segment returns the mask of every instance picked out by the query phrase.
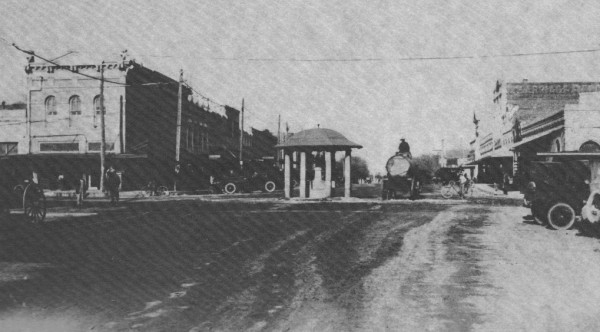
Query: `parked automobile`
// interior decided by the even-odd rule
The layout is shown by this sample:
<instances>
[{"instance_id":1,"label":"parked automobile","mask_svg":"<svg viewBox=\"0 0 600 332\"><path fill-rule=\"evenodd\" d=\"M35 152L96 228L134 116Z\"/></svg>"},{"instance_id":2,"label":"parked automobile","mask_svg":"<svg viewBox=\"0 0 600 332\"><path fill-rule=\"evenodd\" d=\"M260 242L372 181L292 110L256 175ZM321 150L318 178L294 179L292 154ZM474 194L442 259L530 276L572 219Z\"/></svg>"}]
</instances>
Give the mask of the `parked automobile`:
<instances>
[{"instance_id":1,"label":"parked automobile","mask_svg":"<svg viewBox=\"0 0 600 332\"><path fill-rule=\"evenodd\" d=\"M532 162L529 172L529 182L525 191L525 206L530 206L532 215L538 224L547 224L554 229L568 229L573 226L590 194L589 183L590 167L583 161L567 161L565 162Z\"/></svg>"},{"instance_id":2,"label":"parked automobile","mask_svg":"<svg viewBox=\"0 0 600 332\"><path fill-rule=\"evenodd\" d=\"M230 176L216 182L213 185L220 189L224 194L231 194L243 192L251 192L259 190L270 193L274 191L278 188L278 180L263 174L254 173L252 176Z\"/></svg>"},{"instance_id":3,"label":"parked automobile","mask_svg":"<svg viewBox=\"0 0 600 332\"><path fill-rule=\"evenodd\" d=\"M460 174L463 172L463 168L455 167L442 167L437 170L434 175L433 182L442 185L448 185L452 181L458 184Z\"/></svg>"}]
</instances>

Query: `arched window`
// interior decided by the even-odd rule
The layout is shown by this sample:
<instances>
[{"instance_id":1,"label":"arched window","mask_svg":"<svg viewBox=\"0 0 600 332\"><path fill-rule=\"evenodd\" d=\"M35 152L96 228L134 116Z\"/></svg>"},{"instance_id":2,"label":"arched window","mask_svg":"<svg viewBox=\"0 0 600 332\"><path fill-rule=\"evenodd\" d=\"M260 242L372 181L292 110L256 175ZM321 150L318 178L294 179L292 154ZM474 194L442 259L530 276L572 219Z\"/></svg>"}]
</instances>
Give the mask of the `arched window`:
<instances>
[{"instance_id":1,"label":"arched window","mask_svg":"<svg viewBox=\"0 0 600 332\"><path fill-rule=\"evenodd\" d=\"M95 114L97 115L101 114L101 112L100 107L101 109L100 100L100 95L98 95L94 97L93 103ZM104 112L106 115L106 105L104 105Z\"/></svg>"},{"instance_id":2,"label":"arched window","mask_svg":"<svg viewBox=\"0 0 600 332\"><path fill-rule=\"evenodd\" d=\"M46 114L49 115L55 115L57 114L56 107L56 100L54 96L48 96L45 101L45 106Z\"/></svg>"},{"instance_id":3,"label":"arched window","mask_svg":"<svg viewBox=\"0 0 600 332\"><path fill-rule=\"evenodd\" d=\"M600 152L600 145L597 143L593 141L587 141L580 146L579 151L582 152Z\"/></svg>"},{"instance_id":4,"label":"arched window","mask_svg":"<svg viewBox=\"0 0 600 332\"><path fill-rule=\"evenodd\" d=\"M560 138L557 138L553 140L550 148L550 152L560 152L562 151L561 140Z\"/></svg>"},{"instance_id":5,"label":"arched window","mask_svg":"<svg viewBox=\"0 0 600 332\"><path fill-rule=\"evenodd\" d=\"M81 115L81 104L80 97L76 95L74 96L72 96L69 100L70 114L73 115Z\"/></svg>"}]
</instances>

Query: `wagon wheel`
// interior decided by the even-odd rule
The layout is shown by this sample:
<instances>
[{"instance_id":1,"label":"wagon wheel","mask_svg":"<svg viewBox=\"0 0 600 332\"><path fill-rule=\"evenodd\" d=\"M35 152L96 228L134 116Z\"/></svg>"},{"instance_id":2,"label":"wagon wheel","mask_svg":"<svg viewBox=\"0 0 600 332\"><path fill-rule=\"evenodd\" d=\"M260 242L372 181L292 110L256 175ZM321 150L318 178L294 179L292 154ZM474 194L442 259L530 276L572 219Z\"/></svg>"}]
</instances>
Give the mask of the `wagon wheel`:
<instances>
[{"instance_id":1,"label":"wagon wheel","mask_svg":"<svg viewBox=\"0 0 600 332\"><path fill-rule=\"evenodd\" d=\"M453 191L452 185L448 184L448 185L442 187L440 191L443 198L448 199L452 197L453 193L452 191Z\"/></svg>"},{"instance_id":2,"label":"wagon wheel","mask_svg":"<svg viewBox=\"0 0 600 332\"><path fill-rule=\"evenodd\" d=\"M33 223L36 223L44 221L46 214L46 199L42 189L36 185L30 183L25 189L23 195L23 207L26 218Z\"/></svg>"}]
</instances>

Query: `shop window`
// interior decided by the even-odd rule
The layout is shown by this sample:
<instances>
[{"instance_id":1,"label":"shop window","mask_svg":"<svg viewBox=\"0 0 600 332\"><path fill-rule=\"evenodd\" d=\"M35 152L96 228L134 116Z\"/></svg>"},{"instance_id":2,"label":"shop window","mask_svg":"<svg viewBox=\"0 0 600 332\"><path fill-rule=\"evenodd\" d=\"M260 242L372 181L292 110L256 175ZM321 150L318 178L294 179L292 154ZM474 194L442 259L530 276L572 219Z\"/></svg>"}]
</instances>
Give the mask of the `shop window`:
<instances>
[{"instance_id":1,"label":"shop window","mask_svg":"<svg viewBox=\"0 0 600 332\"><path fill-rule=\"evenodd\" d=\"M97 152L101 151L101 143L99 142L92 142L88 143L88 151L97 151ZM108 151L114 151L114 142L112 143L107 143L109 142L105 143L105 150Z\"/></svg>"},{"instance_id":2,"label":"shop window","mask_svg":"<svg viewBox=\"0 0 600 332\"><path fill-rule=\"evenodd\" d=\"M70 114L73 115L81 115L81 101L79 96L75 95L76 96L72 96L69 100Z\"/></svg>"},{"instance_id":3,"label":"shop window","mask_svg":"<svg viewBox=\"0 0 600 332\"><path fill-rule=\"evenodd\" d=\"M18 154L18 143L16 142L3 142L1 143L0 144L0 155L14 155Z\"/></svg>"},{"instance_id":4,"label":"shop window","mask_svg":"<svg viewBox=\"0 0 600 332\"><path fill-rule=\"evenodd\" d=\"M43 152L75 152L79 151L79 143L75 142L71 142L67 143L40 143L40 151Z\"/></svg>"},{"instance_id":5,"label":"shop window","mask_svg":"<svg viewBox=\"0 0 600 332\"><path fill-rule=\"evenodd\" d=\"M45 106L46 114L49 115L57 115L56 106L56 100L54 96L48 96L45 101Z\"/></svg>"}]
</instances>

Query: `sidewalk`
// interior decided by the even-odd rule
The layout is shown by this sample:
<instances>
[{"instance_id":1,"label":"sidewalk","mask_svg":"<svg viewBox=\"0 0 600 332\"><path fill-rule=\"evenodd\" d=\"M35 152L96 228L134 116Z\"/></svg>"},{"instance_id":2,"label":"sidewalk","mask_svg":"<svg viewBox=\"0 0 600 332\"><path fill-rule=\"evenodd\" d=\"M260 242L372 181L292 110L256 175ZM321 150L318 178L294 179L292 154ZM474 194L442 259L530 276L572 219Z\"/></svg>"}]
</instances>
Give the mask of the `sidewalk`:
<instances>
[{"instance_id":1,"label":"sidewalk","mask_svg":"<svg viewBox=\"0 0 600 332\"><path fill-rule=\"evenodd\" d=\"M476 195L495 196L499 196L518 199L523 199L523 194L518 191L508 191L508 195L504 195L502 188L494 189L493 185L487 184L483 184L477 183L474 187L474 194Z\"/></svg>"},{"instance_id":2,"label":"sidewalk","mask_svg":"<svg viewBox=\"0 0 600 332\"><path fill-rule=\"evenodd\" d=\"M77 193L73 190L44 190L44 194L47 198L66 199L76 199ZM144 197L146 192L139 190L137 191L120 191L120 198L129 198ZM90 190L86 193L89 195L85 199L104 199L109 197L99 190Z\"/></svg>"}]
</instances>

